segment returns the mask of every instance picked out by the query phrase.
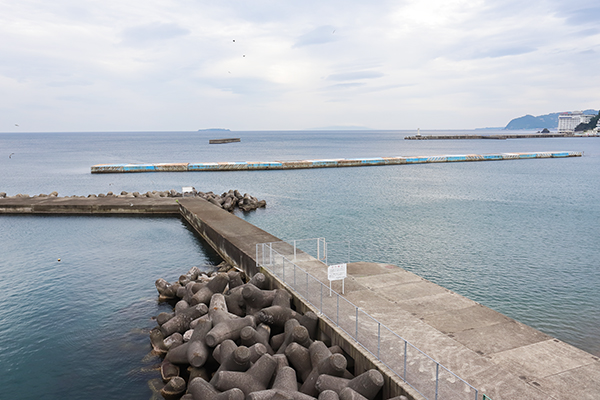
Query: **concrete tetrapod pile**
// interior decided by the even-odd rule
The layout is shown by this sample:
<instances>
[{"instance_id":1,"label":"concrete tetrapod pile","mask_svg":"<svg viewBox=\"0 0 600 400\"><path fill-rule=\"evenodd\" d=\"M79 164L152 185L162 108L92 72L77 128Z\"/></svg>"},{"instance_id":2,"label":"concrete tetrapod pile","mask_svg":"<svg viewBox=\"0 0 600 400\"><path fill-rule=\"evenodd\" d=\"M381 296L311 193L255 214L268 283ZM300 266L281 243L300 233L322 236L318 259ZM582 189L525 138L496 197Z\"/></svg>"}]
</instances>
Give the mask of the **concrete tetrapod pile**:
<instances>
[{"instance_id":1,"label":"concrete tetrapod pile","mask_svg":"<svg viewBox=\"0 0 600 400\"><path fill-rule=\"evenodd\" d=\"M373 368L357 376L353 375L353 360L338 346L329 347L319 339L318 316L312 312L298 313L291 306L291 294L283 289L268 290L265 276L260 272L245 282L243 273L231 268L228 272L217 272L209 276L203 274L194 266L176 282L170 283L161 278L156 281L159 299L175 304L173 312L159 314L156 318L158 326L149 333L154 351L164 355L160 370L164 385L160 392L165 399L204 400L340 400L369 400L380 399L384 380L380 372ZM394 400L407 400L403 395Z\"/></svg>"}]
</instances>

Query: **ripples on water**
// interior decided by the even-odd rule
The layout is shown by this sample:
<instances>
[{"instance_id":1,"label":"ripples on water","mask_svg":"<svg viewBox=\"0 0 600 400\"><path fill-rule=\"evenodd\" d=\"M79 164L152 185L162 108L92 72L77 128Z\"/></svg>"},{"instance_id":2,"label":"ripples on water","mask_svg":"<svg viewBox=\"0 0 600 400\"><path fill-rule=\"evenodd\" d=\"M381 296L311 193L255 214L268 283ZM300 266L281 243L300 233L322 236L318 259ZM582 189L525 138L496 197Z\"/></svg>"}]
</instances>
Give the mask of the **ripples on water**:
<instances>
[{"instance_id":1,"label":"ripples on water","mask_svg":"<svg viewBox=\"0 0 600 400\"><path fill-rule=\"evenodd\" d=\"M600 179L600 138L487 141L404 141L402 132L336 133L294 132L233 133L243 142L229 145L207 146L208 137L196 133L64 134L0 135L0 148L16 153L10 158L0 156L0 192L34 194L56 190L62 195L127 191L161 190L191 185L200 190L220 192L234 188L267 200L268 208L237 215L283 239L326 237L328 241L351 240L350 261L377 261L395 264L542 331L600 356L600 299L596 294L600 283ZM0 376L4 377L6 398L148 398L151 394L146 381L157 374L150 370L157 360L149 356L148 330L155 324L149 318L161 312L153 282L160 276L172 281L192 266L217 263L217 258L179 218L57 217L1 216L0 221L0 272L5 287L0 292ZM456 154L552 150L584 150L583 158L281 171L90 175L91 164L125 162L184 162L369 157L382 156Z\"/></svg>"},{"instance_id":2,"label":"ripples on water","mask_svg":"<svg viewBox=\"0 0 600 400\"><path fill-rule=\"evenodd\" d=\"M150 352L148 332L156 324L150 319L166 307L158 304L154 281L160 276L172 281L194 265L213 265L218 261L209 250L209 258L193 235L178 218L2 217L3 232L0 236L4 248L11 249L10 256L0 263L4 285L0 298L1 337L0 374L3 378L3 396L14 398L78 399L83 398L148 398L152 395L146 381L158 375L152 366L159 361L156 357L143 358Z\"/></svg>"}]
</instances>

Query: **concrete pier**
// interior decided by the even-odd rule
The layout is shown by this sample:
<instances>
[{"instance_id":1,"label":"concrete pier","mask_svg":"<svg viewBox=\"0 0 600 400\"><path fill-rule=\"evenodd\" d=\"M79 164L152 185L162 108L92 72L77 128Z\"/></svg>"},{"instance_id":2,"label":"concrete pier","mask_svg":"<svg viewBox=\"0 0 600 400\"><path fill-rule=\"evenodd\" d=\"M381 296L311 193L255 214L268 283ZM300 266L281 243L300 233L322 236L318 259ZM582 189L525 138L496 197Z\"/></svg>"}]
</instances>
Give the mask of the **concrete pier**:
<instances>
[{"instance_id":1,"label":"concrete pier","mask_svg":"<svg viewBox=\"0 0 600 400\"><path fill-rule=\"evenodd\" d=\"M600 360L594 356L503 315L396 266L385 264L360 262L349 264L344 297L371 315L477 389L481 400L483 394L494 400L548 399L563 400L596 400L600 391ZM256 253L256 244L280 241L276 237L204 200L196 198L76 198L0 198L0 214L157 214L182 215L215 250L226 260L251 274L259 271ZM320 318L318 328L353 357L357 374L372 368L378 368L385 376L384 398L403 394L414 400L425 398L394 374L373 355L354 343L354 339L325 318ZM327 265L303 253L295 263L322 282L327 282ZM293 293L292 289L263 267L260 271L269 276L272 287L286 287ZM295 293L293 300L297 310L316 310ZM340 318L352 318L351 314Z\"/></svg>"},{"instance_id":2,"label":"concrete pier","mask_svg":"<svg viewBox=\"0 0 600 400\"><path fill-rule=\"evenodd\" d=\"M9 197L0 199L0 214L81 214L157 214L180 215L179 205L176 198L145 198L101 197L81 198L59 197Z\"/></svg>"},{"instance_id":3,"label":"concrete pier","mask_svg":"<svg viewBox=\"0 0 600 400\"><path fill-rule=\"evenodd\" d=\"M452 162L488 161L547 158L582 157L583 151L553 151L551 152L530 152L451 155L386 157L343 159L300 160L290 161L250 161L228 162L184 163L160 163L138 164L99 164L91 167L91 173L120 173L143 172L176 172L199 171L265 170L300 169L372 166Z\"/></svg>"},{"instance_id":4,"label":"concrete pier","mask_svg":"<svg viewBox=\"0 0 600 400\"><path fill-rule=\"evenodd\" d=\"M484 393L492 400L516 400L545 399L569 400L596 399L600 389L600 360L594 356L514 320L396 266L364 262L350 264L348 270L350 276L345 283L345 297L357 305L479 390L479 400ZM182 213L220 255L252 273L256 264L256 244L279 240L266 232L226 212L215 212L204 204L187 199L181 201ZM386 395L406 394L413 399L423 398L369 353L353 344L353 339L338 328L321 318L320 329L331 337L333 341L354 357L360 369L379 368L386 378ZM327 265L305 254L296 264L322 281L327 283ZM296 295L296 307L314 310ZM286 286L267 270L260 269L281 286Z\"/></svg>"}]
</instances>

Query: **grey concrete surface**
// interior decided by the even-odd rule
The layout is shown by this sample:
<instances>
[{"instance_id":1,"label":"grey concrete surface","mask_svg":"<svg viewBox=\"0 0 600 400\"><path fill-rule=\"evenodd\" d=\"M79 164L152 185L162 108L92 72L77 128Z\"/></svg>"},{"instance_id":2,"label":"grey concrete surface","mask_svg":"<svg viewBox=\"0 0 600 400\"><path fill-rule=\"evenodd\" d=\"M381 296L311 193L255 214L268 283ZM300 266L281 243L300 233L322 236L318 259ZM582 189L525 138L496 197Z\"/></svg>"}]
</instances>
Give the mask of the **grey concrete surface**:
<instances>
[{"instance_id":1,"label":"grey concrete surface","mask_svg":"<svg viewBox=\"0 0 600 400\"><path fill-rule=\"evenodd\" d=\"M170 214L179 215L179 206L176 198L116 197L92 197L88 198L56 197L0 198L0 214Z\"/></svg>"},{"instance_id":2,"label":"grey concrete surface","mask_svg":"<svg viewBox=\"0 0 600 400\"><path fill-rule=\"evenodd\" d=\"M362 283L374 293L366 296L364 291L347 291L347 296L356 304L367 304L374 316L424 351L494 400L547 399L573 400L578 399L600 399L600 361L597 357L516 321L448 290L428 282L401 269L387 264L360 263L360 268L354 270L351 263L348 269L351 275L349 279ZM397 308L390 307L387 303L395 304ZM370 266L372 273L367 273Z\"/></svg>"}]
</instances>

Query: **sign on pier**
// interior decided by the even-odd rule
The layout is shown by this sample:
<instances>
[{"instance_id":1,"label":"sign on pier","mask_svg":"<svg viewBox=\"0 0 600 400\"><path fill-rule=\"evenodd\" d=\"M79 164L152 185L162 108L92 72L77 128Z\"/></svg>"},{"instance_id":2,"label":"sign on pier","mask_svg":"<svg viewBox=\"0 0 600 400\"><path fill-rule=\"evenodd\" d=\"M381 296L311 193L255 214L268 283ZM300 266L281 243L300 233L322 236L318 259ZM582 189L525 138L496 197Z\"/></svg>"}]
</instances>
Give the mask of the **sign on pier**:
<instances>
[{"instance_id":1,"label":"sign on pier","mask_svg":"<svg viewBox=\"0 0 600 400\"><path fill-rule=\"evenodd\" d=\"M332 289L331 282L335 280L342 280L342 294L344 294L344 280L347 276L347 266L346 262L341 264L336 264L328 266L328 279L330 282L330 297L332 293Z\"/></svg>"}]
</instances>

